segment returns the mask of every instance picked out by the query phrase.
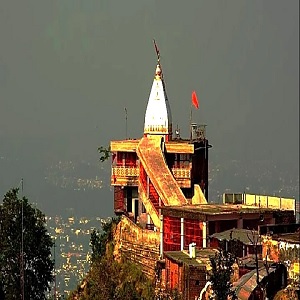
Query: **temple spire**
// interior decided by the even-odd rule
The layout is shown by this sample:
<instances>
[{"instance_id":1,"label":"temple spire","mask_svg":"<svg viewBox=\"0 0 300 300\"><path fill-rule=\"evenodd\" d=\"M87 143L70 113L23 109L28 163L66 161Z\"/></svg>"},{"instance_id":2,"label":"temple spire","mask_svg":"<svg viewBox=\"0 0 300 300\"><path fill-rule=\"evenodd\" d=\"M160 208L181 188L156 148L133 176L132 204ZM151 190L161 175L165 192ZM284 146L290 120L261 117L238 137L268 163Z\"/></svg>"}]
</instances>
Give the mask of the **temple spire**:
<instances>
[{"instance_id":1,"label":"temple spire","mask_svg":"<svg viewBox=\"0 0 300 300\"><path fill-rule=\"evenodd\" d=\"M171 112L166 92L160 60L160 53L155 40L153 40L155 49L157 56L157 64L155 72L155 76L153 82L149 98L145 116L144 134L156 134L165 135L167 140L171 139L172 133L172 121Z\"/></svg>"}]
</instances>

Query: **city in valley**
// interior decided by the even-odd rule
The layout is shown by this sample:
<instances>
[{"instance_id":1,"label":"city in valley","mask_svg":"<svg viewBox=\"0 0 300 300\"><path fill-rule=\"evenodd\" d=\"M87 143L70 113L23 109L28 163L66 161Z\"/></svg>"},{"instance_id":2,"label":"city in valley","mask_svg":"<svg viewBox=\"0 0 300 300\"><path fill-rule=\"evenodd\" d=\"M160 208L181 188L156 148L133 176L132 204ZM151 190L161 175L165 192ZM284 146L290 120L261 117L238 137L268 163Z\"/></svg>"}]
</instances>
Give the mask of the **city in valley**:
<instances>
[{"instance_id":1,"label":"city in valley","mask_svg":"<svg viewBox=\"0 0 300 300\"><path fill-rule=\"evenodd\" d=\"M46 217L47 227L49 233L54 242L52 253L55 263L55 267L54 271L55 277L55 281L53 287L57 292L57 296L67 295L76 288L76 287L85 277L89 269L91 260L90 259L91 254L90 243L89 243L92 230L101 230L101 227L104 223L112 221L110 217L104 218L96 217L98 218L77 217L71 208L69 211L69 217L56 216L50 217Z\"/></svg>"}]
</instances>

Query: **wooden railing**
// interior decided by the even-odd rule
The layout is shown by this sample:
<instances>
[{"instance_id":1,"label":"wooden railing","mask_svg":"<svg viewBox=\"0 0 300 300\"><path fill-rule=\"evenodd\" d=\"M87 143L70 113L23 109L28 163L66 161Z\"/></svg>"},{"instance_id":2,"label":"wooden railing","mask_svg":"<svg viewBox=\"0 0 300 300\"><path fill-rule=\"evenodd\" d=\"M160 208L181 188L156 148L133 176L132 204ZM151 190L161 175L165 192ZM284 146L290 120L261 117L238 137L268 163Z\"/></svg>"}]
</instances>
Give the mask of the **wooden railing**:
<instances>
[{"instance_id":1,"label":"wooden railing","mask_svg":"<svg viewBox=\"0 0 300 300\"><path fill-rule=\"evenodd\" d=\"M171 171L175 179L190 179L191 177L191 170L186 168L172 168Z\"/></svg>"},{"instance_id":2,"label":"wooden railing","mask_svg":"<svg viewBox=\"0 0 300 300\"><path fill-rule=\"evenodd\" d=\"M125 177L138 177L139 175L139 168L135 167L129 167L119 166L116 166L112 167L112 176Z\"/></svg>"}]
</instances>

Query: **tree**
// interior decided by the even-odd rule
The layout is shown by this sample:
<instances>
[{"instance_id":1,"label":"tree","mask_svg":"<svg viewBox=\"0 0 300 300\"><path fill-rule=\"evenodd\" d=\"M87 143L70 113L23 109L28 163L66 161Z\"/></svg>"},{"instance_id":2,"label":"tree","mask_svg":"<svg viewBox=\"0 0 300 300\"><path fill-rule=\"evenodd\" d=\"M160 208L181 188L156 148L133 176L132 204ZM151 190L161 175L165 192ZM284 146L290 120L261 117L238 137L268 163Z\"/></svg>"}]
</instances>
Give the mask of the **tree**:
<instances>
[{"instance_id":1,"label":"tree","mask_svg":"<svg viewBox=\"0 0 300 300\"><path fill-rule=\"evenodd\" d=\"M98 148L98 152L99 152L101 156L100 157L100 161L103 162L107 160L108 160L111 155L110 147L107 147L101 146Z\"/></svg>"},{"instance_id":2,"label":"tree","mask_svg":"<svg viewBox=\"0 0 300 300\"><path fill-rule=\"evenodd\" d=\"M89 272L86 278L68 298L70 300L100 300L104 299L125 300L150 300L155 299L153 282L145 276L140 267L128 260L124 259L120 261L116 261L111 254L97 258L92 264Z\"/></svg>"},{"instance_id":3,"label":"tree","mask_svg":"<svg viewBox=\"0 0 300 300\"><path fill-rule=\"evenodd\" d=\"M84 280L68 298L70 300L99 300L103 299L126 300L151 300L155 298L154 292L155 292L153 281L148 279L140 267L124 257L119 260L114 259L114 242L113 235L120 218L112 218L111 221L102 225L102 234L98 231L93 231L91 235L91 239L90 243L92 248L92 261L89 272Z\"/></svg>"},{"instance_id":4,"label":"tree","mask_svg":"<svg viewBox=\"0 0 300 300\"><path fill-rule=\"evenodd\" d=\"M102 225L102 233L98 230L94 229L91 234L90 245L92 249L92 261L94 261L98 258L104 256L106 252L106 248L109 242L113 241L113 231L116 225L119 223L120 219L121 218L117 217L112 219L110 222L104 223Z\"/></svg>"},{"instance_id":5,"label":"tree","mask_svg":"<svg viewBox=\"0 0 300 300\"><path fill-rule=\"evenodd\" d=\"M263 296L267 293L267 289L268 281L264 282L263 283L263 279L261 280L260 281L259 272L258 252L258 247L260 243L260 236L256 233L254 229L253 229L249 235L247 233L248 237L249 241L250 241L254 248L255 259L256 279L257 286L255 292L258 298L261 299L265 297ZM270 267L267 259L269 251L267 251L265 259L264 265L267 275L268 277L269 275L269 267Z\"/></svg>"},{"instance_id":6,"label":"tree","mask_svg":"<svg viewBox=\"0 0 300 300\"><path fill-rule=\"evenodd\" d=\"M7 192L0 207L0 283L2 287L5 299L46 299L46 293L50 288L50 284L53 280L52 274L54 263L51 259L51 248L53 244L51 237L48 235L45 223L45 216L40 210L32 206L25 197L20 199L18 195L19 189L13 189Z\"/></svg>"},{"instance_id":7,"label":"tree","mask_svg":"<svg viewBox=\"0 0 300 300\"><path fill-rule=\"evenodd\" d=\"M217 300L226 300L230 297L235 300L235 293L232 291L231 276L233 273L233 265L235 262L235 256L229 252L221 250L219 250L214 257L210 257L211 268L210 280L212 283L212 287Z\"/></svg>"}]
</instances>

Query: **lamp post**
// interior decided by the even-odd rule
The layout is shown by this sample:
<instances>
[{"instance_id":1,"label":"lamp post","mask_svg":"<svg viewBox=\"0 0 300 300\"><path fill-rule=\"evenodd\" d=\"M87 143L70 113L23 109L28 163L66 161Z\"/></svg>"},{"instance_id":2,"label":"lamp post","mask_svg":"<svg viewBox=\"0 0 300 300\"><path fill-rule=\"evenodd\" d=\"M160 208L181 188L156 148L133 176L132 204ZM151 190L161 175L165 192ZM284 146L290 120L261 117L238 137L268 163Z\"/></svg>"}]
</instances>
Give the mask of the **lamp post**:
<instances>
[{"instance_id":1,"label":"lamp post","mask_svg":"<svg viewBox=\"0 0 300 300\"><path fill-rule=\"evenodd\" d=\"M25 281L24 274L24 217L23 192L24 188L23 181L23 177L21 180L21 294L21 299L24 300L25 300L25 296L24 281Z\"/></svg>"}]
</instances>

